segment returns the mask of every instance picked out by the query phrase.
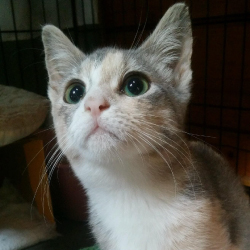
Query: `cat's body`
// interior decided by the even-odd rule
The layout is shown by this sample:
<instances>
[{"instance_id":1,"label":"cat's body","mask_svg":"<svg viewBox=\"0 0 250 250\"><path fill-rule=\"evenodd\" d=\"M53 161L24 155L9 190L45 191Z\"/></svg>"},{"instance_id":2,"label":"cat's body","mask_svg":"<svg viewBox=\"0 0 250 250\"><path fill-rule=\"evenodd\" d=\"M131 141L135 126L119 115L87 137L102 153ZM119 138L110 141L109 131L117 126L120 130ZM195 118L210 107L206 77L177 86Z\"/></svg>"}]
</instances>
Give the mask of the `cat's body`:
<instances>
[{"instance_id":1,"label":"cat's body","mask_svg":"<svg viewBox=\"0 0 250 250\"><path fill-rule=\"evenodd\" d=\"M248 202L239 181L219 155L200 142L189 142L182 131L186 109L190 96L192 37L188 9L182 4L175 4L164 16L154 32L138 49L126 50L107 48L99 50L88 56L79 51L58 29L52 26L46 26L43 31L47 67L50 79L49 96L52 102L52 112L59 145L69 160L75 173L86 189L89 199L90 221L95 236L102 250L231 250L250 250L250 215Z\"/></svg>"},{"instance_id":2,"label":"cat's body","mask_svg":"<svg viewBox=\"0 0 250 250\"><path fill-rule=\"evenodd\" d=\"M74 161L74 167L78 176L88 190L91 223L93 227L93 231L103 249L117 249L122 250L129 249L134 250L139 249L170 250L175 249L196 250L219 250L248 249L249 241L249 228L249 212L242 188L235 176L228 168L227 164L218 155L201 143L193 142L188 144L195 163L195 171L192 166L187 170L189 177L183 179L173 170L179 184L176 191L172 175L158 176L157 183L138 173L131 172L115 172L116 164L120 166L119 161L105 165L96 163L82 166L81 159ZM140 162L130 159L123 159L123 167L127 169L145 167L145 163L141 166ZM164 166L164 160L156 163ZM107 169L114 168L111 175ZM242 247L233 246L234 243ZM148 161L147 156L144 161ZM82 170L77 172L77 168ZM223 174L223 180L220 179Z\"/></svg>"}]
</instances>

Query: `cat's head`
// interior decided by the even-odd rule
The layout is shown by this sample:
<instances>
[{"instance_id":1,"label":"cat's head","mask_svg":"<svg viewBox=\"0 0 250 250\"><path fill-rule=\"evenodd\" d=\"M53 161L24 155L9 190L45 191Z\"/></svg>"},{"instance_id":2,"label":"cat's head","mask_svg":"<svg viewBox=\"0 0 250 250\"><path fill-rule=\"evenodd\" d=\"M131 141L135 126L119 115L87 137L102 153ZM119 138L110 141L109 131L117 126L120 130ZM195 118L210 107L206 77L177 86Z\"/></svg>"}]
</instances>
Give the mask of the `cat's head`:
<instances>
[{"instance_id":1,"label":"cat's head","mask_svg":"<svg viewBox=\"0 0 250 250\"><path fill-rule=\"evenodd\" d=\"M169 140L174 141L180 137L178 130L182 129L185 113L190 96L190 83L192 75L191 67L192 39L191 24L188 9L184 4L174 4L165 14L154 31L140 47L128 50L112 48L99 49L89 55L85 54L75 47L67 37L57 28L51 25L44 26L42 34L46 58L46 64L49 76L49 83L48 94L52 104L52 114L60 147L67 153L69 151L82 154L86 157L102 159L111 152L119 151L119 155L124 154L129 155L145 153L169 145Z\"/></svg>"}]
</instances>

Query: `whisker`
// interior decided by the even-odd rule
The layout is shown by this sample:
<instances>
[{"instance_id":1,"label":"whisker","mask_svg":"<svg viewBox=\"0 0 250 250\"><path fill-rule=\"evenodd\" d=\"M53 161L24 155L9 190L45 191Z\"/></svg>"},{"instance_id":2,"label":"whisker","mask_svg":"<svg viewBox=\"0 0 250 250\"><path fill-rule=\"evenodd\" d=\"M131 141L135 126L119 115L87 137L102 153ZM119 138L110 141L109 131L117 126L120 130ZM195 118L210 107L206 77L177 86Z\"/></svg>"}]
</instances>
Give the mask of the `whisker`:
<instances>
[{"instance_id":1,"label":"whisker","mask_svg":"<svg viewBox=\"0 0 250 250\"><path fill-rule=\"evenodd\" d=\"M146 20L145 20L143 28L139 37L135 45L135 48L137 48L139 43L140 43L140 41L144 32L148 19L148 10L147 13Z\"/></svg>"},{"instance_id":2,"label":"whisker","mask_svg":"<svg viewBox=\"0 0 250 250\"><path fill-rule=\"evenodd\" d=\"M128 133L127 134L127 135L130 139L133 144L137 150L139 154L143 164L144 162L144 160L143 155L140 149L136 144L134 140L136 140L138 143L138 140L132 135Z\"/></svg>"},{"instance_id":3,"label":"whisker","mask_svg":"<svg viewBox=\"0 0 250 250\"><path fill-rule=\"evenodd\" d=\"M145 143L152 147L159 155L167 165L170 171L174 182L175 188L175 195L177 195L177 182L172 168L169 163L158 149L147 139L142 135L138 135L138 137L142 139Z\"/></svg>"},{"instance_id":4,"label":"whisker","mask_svg":"<svg viewBox=\"0 0 250 250\"><path fill-rule=\"evenodd\" d=\"M32 134L34 135L38 135L46 131L53 130L54 130L54 127L52 126L48 127L50 128L42 129L38 129L40 130Z\"/></svg>"},{"instance_id":5,"label":"whisker","mask_svg":"<svg viewBox=\"0 0 250 250\"><path fill-rule=\"evenodd\" d=\"M155 138L163 142L166 142L164 141L160 138L154 136L140 131L137 132L141 133L148 138L154 142L163 149L175 159L180 165L185 172L187 177L189 178L190 183L191 183L194 195L194 197L196 197L194 189L194 186L187 171L185 167L178 159L175 155L176 154L174 154L161 144L157 141L154 139L152 138ZM191 159L188 160L191 162ZM169 145L171 146L170 143ZM177 153L179 153L178 151Z\"/></svg>"},{"instance_id":6,"label":"whisker","mask_svg":"<svg viewBox=\"0 0 250 250\"><path fill-rule=\"evenodd\" d=\"M154 136L163 142L164 143L165 143L172 148L176 150L179 155L185 157L186 159L192 167L193 169L196 173L199 179L201 187L202 185L201 179L199 175L199 174L196 169L194 165L192 160L191 159L191 153L189 148L187 144L184 139L177 134L177 133L168 128L168 130L176 136L177 136L177 138L181 140L181 141L185 146L187 150L188 151L184 150L185 154L177 148L176 147L172 145L168 142L162 139L162 138L166 138L166 139L171 141L173 143L179 147L180 145L170 138L163 134L156 131L157 130L152 129L153 126L151 125L154 125L159 126L156 124L150 123L149 122L150 126L147 124L145 128L146 129L150 130L150 132L154 132L153 133L158 135L159 137ZM162 127L165 129L165 128L163 125ZM148 125L149 127L149 128L147 127ZM183 149L182 146L181 149ZM146 121L145 123L147 123Z\"/></svg>"},{"instance_id":7,"label":"whisker","mask_svg":"<svg viewBox=\"0 0 250 250\"><path fill-rule=\"evenodd\" d=\"M35 159L44 149L44 148L54 140L56 139L56 136L54 137L41 148L30 161L25 168L22 173L23 175L26 170L27 172L27 170L30 165ZM46 161L46 158L45 159Z\"/></svg>"},{"instance_id":8,"label":"whisker","mask_svg":"<svg viewBox=\"0 0 250 250\"><path fill-rule=\"evenodd\" d=\"M31 208L30 212L32 211L32 207L35 201L35 198L39 190L40 187L42 191L46 189L41 185L43 185L43 181L46 176L47 176L48 179L47 180L44 184L44 186L48 185L49 178L49 174L48 176L47 173L48 169L47 171L48 165L46 168L46 160L48 156L49 158L49 154L48 154L45 159L40 168L42 171L41 175L40 180L34 193L33 198L31 204ZM47 145L53 141L56 137L54 137L40 150L39 151L31 161L28 165L32 164L31 163L44 148ZM44 214L44 202L43 197L44 195L42 195L42 196L43 212ZM56 145L56 143L53 148L52 148L50 152L53 150ZM43 191L43 194L44 194L45 191ZM49 208L50 210L52 209L50 208ZM49 202L48 203L49 205Z\"/></svg>"},{"instance_id":9,"label":"whisker","mask_svg":"<svg viewBox=\"0 0 250 250\"><path fill-rule=\"evenodd\" d=\"M141 23L142 15L142 9L141 12L138 26L135 36L129 50L131 50L131 47L132 49L135 41L136 41L137 35L138 34Z\"/></svg>"}]
</instances>

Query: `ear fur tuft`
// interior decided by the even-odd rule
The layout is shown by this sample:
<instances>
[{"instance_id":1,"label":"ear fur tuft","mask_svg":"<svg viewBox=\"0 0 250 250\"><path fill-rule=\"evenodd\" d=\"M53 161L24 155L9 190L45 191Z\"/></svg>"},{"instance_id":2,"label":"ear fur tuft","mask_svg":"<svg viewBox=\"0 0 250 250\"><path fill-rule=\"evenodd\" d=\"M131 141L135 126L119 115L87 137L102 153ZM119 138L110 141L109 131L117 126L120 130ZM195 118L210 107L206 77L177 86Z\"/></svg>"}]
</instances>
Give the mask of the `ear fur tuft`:
<instances>
[{"instance_id":1,"label":"ear fur tuft","mask_svg":"<svg viewBox=\"0 0 250 250\"><path fill-rule=\"evenodd\" d=\"M180 92L180 96L183 101L184 102L188 101L190 96L190 83L192 76L191 66L192 44L193 39L192 38L191 22L188 7L182 3L177 3L168 9L164 16L162 18L153 32L148 38L138 49L138 50L147 55L151 63L157 67L158 72L168 72L168 76L165 78L174 78L168 80L174 83L175 89Z\"/></svg>"},{"instance_id":2,"label":"ear fur tuft","mask_svg":"<svg viewBox=\"0 0 250 250\"><path fill-rule=\"evenodd\" d=\"M42 38L44 46L46 66L49 74L50 82L58 82L63 78L75 67L79 66L85 55L65 36L61 30L52 25L47 25L43 27L42 34Z\"/></svg>"}]
</instances>

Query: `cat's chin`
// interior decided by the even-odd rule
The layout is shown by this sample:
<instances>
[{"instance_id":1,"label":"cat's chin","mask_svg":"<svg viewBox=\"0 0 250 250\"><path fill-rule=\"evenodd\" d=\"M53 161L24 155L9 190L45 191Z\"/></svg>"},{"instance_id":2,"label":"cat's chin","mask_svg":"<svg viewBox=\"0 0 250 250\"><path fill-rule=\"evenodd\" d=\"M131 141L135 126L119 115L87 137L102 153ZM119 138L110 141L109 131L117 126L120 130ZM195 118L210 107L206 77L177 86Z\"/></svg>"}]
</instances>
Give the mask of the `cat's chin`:
<instances>
[{"instance_id":1,"label":"cat's chin","mask_svg":"<svg viewBox=\"0 0 250 250\"><path fill-rule=\"evenodd\" d=\"M118 147L120 143L120 139L114 134L99 127L98 127L89 134L84 141L84 144L80 146L82 146L83 150L86 154L92 158L102 158L110 155Z\"/></svg>"}]
</instances>

